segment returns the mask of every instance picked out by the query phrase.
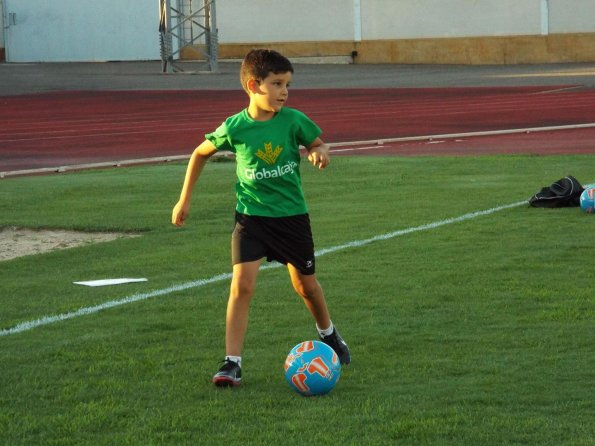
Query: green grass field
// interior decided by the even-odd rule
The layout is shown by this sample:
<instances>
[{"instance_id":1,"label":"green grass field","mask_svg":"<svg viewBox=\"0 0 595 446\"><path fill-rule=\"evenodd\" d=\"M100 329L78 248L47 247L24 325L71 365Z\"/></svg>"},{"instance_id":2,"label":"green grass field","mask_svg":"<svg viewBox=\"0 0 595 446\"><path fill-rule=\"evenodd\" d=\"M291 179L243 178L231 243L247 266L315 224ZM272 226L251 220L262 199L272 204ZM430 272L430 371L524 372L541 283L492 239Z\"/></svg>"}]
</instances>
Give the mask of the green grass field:
<instances>
[{"instance_id":1,"label":"green grass field","mask_svg":"<svg viewBox=\"0 0 595 446\"><path fill-rule=\"evenodd\" d=\"M182 230L169 224L171 209L178 196L185 169L184 163L4 180L0 182L0 226L141 232L143 236L0 262L0 434L1 445L293 445L304 444L387 445L595 445L595 359L594 274L595 218L576 209L535 209L522 205L466 220L330 253L317 258L317 274L326 292L332 316L351 348L353 363L344 369L336 389L326 397L304 398L293 392L284 380L283 363L286 355L297 342L315 337L314 324L282 268L261 271L245 346L242 387L234 390L214 388L210 380L224 354L224 318L229 281L193 282L229 272L229 240L233 222L234 163L210 163L196 187L191 218ZM318 250L525 200L542 187L570 173L584 183L595 181L595 156L502 156L498 157L335 157L326 172L304 165L302 171ZM134 302L13 333L6 331L20 324L132 297L150 296ZM81 287L71 282L108 277L147 277L149 282L98 288Z\"/></svg>"}]
</instances>

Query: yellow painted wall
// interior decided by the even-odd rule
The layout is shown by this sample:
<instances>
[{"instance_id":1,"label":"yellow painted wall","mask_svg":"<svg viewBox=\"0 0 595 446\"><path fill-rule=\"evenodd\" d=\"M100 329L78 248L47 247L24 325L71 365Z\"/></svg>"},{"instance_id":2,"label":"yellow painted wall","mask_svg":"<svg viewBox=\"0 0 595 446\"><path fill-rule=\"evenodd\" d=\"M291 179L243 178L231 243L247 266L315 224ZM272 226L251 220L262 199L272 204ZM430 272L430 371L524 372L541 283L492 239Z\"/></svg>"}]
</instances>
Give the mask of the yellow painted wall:
<instances>
[{"instance_id":1,"label":"yellow painted wall","mask_svg":"<svg viewBox=\"0 0 595 446\"><path fill-rule=\"evenodd\" d=\"M349 56L354 51L358 52L353 63L370 64L392 63L407 64L523 64L575 62L595 62L595 33L590 33L508 36L437 38L380 40L370 40L359 42L340 41L306 42L254 43L238 44L232 43L219 45L219 59L241 59L251 48L269 48L278 50L290 58L304 57ZM193 48L187 48L182 51L182 58L189 60L202 58L201 53Z\"/></svg>"}]
</instances>

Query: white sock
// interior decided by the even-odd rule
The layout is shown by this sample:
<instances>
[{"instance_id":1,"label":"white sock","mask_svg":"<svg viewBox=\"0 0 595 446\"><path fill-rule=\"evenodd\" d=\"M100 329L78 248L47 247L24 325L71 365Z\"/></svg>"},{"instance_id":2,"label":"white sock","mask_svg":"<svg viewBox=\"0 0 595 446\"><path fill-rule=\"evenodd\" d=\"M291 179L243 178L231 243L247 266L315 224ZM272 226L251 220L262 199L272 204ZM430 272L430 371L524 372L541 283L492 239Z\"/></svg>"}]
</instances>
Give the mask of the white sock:
<instances>
[{"instance_id":1,"label":"white sock","mask_svg":"<svg viewBox=\"0 0 595 446\"><path fill-rule=\"evenodd\" d=\"M325 329L321 329L316 323L316 327L321 337L325 337L331 335L334 329L334 327L332 321L329 327Z\"/></svg>"},{"instance_id":2,"label":"white sock","mask_svg":"<svg viewBox=\"0 0 595 446\"><path fill-rule=\"evenodd\" d=\"M237 356L227 355L226 357L225 355L225 360L229 360L234 362L237 363L241 368L241 363L242 359L241 356Z\"/></svg>"}]
</instances>

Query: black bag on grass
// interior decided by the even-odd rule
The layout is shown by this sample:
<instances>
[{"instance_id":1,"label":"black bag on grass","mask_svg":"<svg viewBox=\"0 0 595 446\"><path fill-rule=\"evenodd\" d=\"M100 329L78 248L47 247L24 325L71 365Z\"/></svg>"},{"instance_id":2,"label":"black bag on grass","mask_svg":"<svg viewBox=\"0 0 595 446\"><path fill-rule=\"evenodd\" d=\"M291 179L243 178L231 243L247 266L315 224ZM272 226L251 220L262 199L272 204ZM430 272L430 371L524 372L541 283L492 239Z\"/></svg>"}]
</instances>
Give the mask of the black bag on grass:
<instances>
[{"instance_id":1,"label":"black bag on grass","mask_svg":"<svg viewBox=\"0 0 595 446\"><path fill-rule=\"evenodd\" d=\"M550 186L543 188L529 199L530 206L535 207L547 208L568 207L576 207L580 206L580 197L584 189L580 183L573 176L569 175L555 182Z\"/></svg>"}]
</instances>

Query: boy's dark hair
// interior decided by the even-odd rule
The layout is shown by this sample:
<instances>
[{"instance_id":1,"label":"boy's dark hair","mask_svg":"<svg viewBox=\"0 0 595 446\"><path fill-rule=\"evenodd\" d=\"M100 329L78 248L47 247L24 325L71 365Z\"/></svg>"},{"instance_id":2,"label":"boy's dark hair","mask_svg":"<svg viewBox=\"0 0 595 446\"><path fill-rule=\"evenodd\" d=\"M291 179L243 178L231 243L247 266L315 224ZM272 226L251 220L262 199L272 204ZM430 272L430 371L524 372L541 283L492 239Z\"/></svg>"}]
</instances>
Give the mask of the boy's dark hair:
<instances>
[{"instance_id":1,"label":"boy's dark hair","mask_svg":"<svg viewBox=\"0 0 595 446\"><path fill-rule=\"evenodd\" d=\"M240 78L242 86L245 90L247 81L252 78L261 81L267 77L271 72L275 74L289 72L294 73L292 64L287 58L276 51L265 49L253 49L245 57L242 63L240 71Z\"/></svg>"}]
</instances>

